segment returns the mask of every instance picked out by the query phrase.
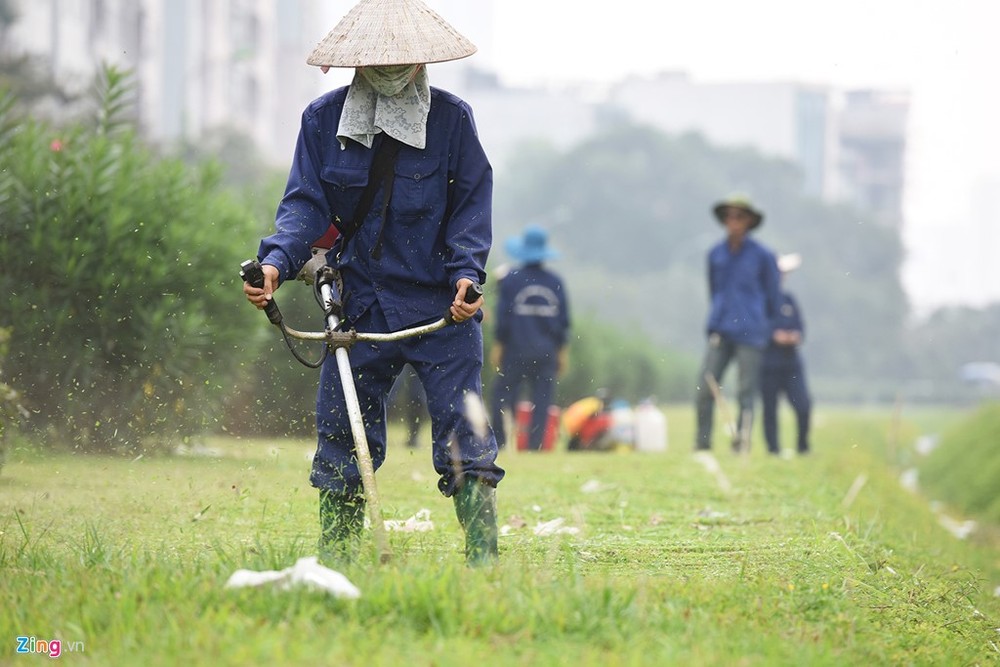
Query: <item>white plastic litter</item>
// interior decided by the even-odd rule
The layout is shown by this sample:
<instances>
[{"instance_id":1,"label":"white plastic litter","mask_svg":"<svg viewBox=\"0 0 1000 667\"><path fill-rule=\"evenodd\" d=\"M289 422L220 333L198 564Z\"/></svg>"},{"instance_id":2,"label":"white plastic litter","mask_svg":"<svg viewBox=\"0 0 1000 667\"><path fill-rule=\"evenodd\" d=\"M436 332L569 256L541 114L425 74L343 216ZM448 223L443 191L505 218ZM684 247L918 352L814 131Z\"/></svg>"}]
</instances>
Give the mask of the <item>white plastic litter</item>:
<instances>
[{"instance_id":1,"label":"white plastic litter","mask_svg":"<svg viewBox=\"0 0 1000 667\"><path fill-rule=\"evenodd\" d=\"M668 443L667 424L666 417L650 398L640 403L635 410L635 431L636 449L641 452L662 452L667 450Z\"/></svg>"},{"instance_id":2,"label":"white plastic litter","mask_svg":"<svg viewBox=\"0 0 1000 667\"><path fill-rule=\"evenodd\" d=\"M272 584L280 590L289 590L298 586L313 590L324 591L338 598L349 599L358 599L362 593L343 574L319 564L317 557L305 557L297 560L294 566L278 571L255 571L243 569L238 570L231 575L225 586L227 588L256 587Z\"/></svg>"},{"instance_id":3,"label":"white plastic litter","mask_svg":"<svg viewBox=\"0 0 1000 667\"><path fill-rule=\"evenodd\" d=\"M919 471L915 468L910 468L903 471L900 475L900 483L903 487L905 489L915 494L919 489Z\"/></svg>"},{"instance_id":4,"label":"white plastic litter","mask_svg":"<svg viewBox=\"0 0 1000 667\"><path fill-rule=\"evenodd\" d=\"M945 513L944 506L941 502L931 500L928 505L938 520L939 524L957 539L962 540L966 539L977 530L978 526L977 522L973 520L958 520ZM917 468L910 468L903 471L900 475L900 485L912 493L919 493L919 474Z\"/></svg>"},{"instance_id":5,"label":"white plastic litter","mask_svg":"<svg viewBox=\"0 0 1000 667\"><path fill-rule=\"evenodd\" d=\"M918 438L915 443L914 448L917 453L923 456L927 456L937 448L940 438L936 433L931 435L925 435Z\"/></svg>"},{"instance_id":6,"label":"white plastic litter","mask_svg":"<svg viewBox=\"0 0 1000 667\"><path fill-rule=\"evenodd\" d=\"M584 483L580 488L580 492L589 494L601 492L610 488L610 486L603 483L596 479L592 479Z\"/></svg>"},{"instance_id":7,"label":"white plastic litter","mask_svg":"<svg viewBox=\"0 0 1000 667\"><path fill-rule=\"evenodd\" d=\"M430 510L425 508L420 510L414 515L405 520L384 520L386 530L394 532L426 532L434 529L434 525L430 518Z\"/></svg>"},{"instance_id":8,"label":"white plastic litter","mask_svg":"<svg viewBox=\"0 0 1000 667\"><path fill-rule=\"evenodd\" d=\"M565 519L560 517L546 522L541 522L534 527L533 531L536 536L548 536L562 534L576 535L580 532L580 528L569 526L564 526Z\"/></svg>"},{"instance_id":9,"label":"white plastic litter","mask_svg":"<svg viewBox=\"0 0 1000 667\"><path fill-rule=\"evenodd\" d=\"M938 523L957 539L963 540L969 537L978 527L977 521L972 520L965 520L963 521L957 520L941 512L937 512Z\"/></svg>"}]
</instances>

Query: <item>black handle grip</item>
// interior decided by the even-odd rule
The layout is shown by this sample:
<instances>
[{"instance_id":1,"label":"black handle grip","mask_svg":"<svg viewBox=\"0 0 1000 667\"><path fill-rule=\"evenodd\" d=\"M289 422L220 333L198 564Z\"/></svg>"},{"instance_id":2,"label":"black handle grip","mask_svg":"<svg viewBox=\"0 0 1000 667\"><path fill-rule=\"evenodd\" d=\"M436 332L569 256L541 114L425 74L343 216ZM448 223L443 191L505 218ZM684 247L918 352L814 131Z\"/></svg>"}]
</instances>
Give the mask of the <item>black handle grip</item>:
<instances>
[{"instance_id":1,"label":"black handle grip","mask_svg":"<svg viewBox=\"0 0 1000 667\"><path fill-rule=\"evenodd\" d=\"M465 303L474 303L482 297L484 292L482 286L478 283L474 282L468 286L464 298ZM444 317L445 320L450 324L454 324L455 321L449 308Z\"/></svg>"},{"instance_id":2,"label":"black handle grip","mask_svg":"<svg viewBox=\"0 0 1000 667\"><path fill-rule=\"evenodd\" d=\"M474 303L480 299L483 295L484 291L482 287L479 283L474 282L468 286L466 291L464 301L469 304Z\"/></svg>"},{"instance_id":3,"label":"black handle grip","mask_svg":"<svg viewBox=\"0 0 1000 667\"><path fill-rule=\"evenodd\" d=\"M240 277L252 287L263 288L265 280L261 265L255 258L241 263L240 270ZM271 323L275 325L280 325L283 319L279 309L272 295L272 299L264 306L264 311Z\"/></svg>"}]
</instances>

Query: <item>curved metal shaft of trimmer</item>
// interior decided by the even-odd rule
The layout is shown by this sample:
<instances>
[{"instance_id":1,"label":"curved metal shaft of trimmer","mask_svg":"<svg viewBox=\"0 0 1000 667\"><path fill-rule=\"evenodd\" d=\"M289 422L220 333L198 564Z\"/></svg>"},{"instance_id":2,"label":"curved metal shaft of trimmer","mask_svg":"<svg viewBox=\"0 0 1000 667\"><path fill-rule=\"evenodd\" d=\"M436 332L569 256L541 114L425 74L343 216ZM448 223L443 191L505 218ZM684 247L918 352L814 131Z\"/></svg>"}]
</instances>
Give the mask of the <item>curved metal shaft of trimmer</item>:
<instances>
[{"instance_id":1,"label":"curved metal shaft of trimmer","mask_svg":"<svg viewBox=\"0 0 1000 667\"><path fill-rule=\"evenodd\" d=\"M347 349L339 346L334 352L347 408L363 490L369 510L374 538L380 561L384 563L389 561L391 557L372 460ZM320 288L321 297L324 303L331 303L336 299L330 284L322 284ZM340 322L336 314L327 313L327 326L330 331L335 330Z\"/></svg>"}]
</instances>

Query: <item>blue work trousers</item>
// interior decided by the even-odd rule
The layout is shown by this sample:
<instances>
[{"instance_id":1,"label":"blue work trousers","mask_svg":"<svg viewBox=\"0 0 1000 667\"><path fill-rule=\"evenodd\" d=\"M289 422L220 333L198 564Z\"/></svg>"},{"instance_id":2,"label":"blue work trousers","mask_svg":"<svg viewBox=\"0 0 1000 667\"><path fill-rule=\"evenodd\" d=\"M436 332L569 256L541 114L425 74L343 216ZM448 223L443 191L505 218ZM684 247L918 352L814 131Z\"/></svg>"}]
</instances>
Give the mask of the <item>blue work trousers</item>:
<instances>
[{"instance_id":1,"label":"blue work trousers","mask_svg":"<svg viewBox=\"0 0 1000 667\"><path fill-rule=\"evenodd\" d=\"M443 495L451 497L462 477L477 477L494 488L505 473L496 465L497 447L493 433L488 424L473 425L466 415L465 393L473 393L481 402L482 335L480 322L471 320L447 326L439 331L395 342L357 343L350 349L349 354L373 465L377 470L386 456L386 403L390 388L406 362L410 363L424 388L431 420L433 466L440 477L438 486ZM318 445L309 482L316 488L337 493L357 493L362 485L341 380L334 355L330 355L322 369L317 401ZM355 329L366 332L387 332L389 327L377 302L357 320ZM475 435L479 428L485 428L485 438Z\"/></svg>"},{"instance_id":2,"label":"blue work trousers","mask_svg":"<svg viewBox=\"0 0 1000 667\"><path fill-rule=\"evenodd\" d=\"M528 440L528 450L540 450L543 441L548 417L548 410L553 398L557 368L557 352L552 355L536 359L521 358L507 353L503 355L499 373L496 378L493 391L491 417L498 444L503 448L506 444L506 436L503 419L504 411L511 415L522 390L526 390L527 394L534 406Z\"/></svg>"},{"instance_id":3,"label":"blue work trousers","mask_svg":"<svg viewBox=\"0 0 1000 667\"><path fill-rule=\"evenodd\" d=\"M761 375L762 414L765 438L769 452L775 454L780 452L778 433L778 403L780 392L785 394L795 413L798 427L797 449L798 453L807 453L809 449L809 437L811 406L811 398L809 394L802 363L763 368Z\"/></svg>"}]
</instances>

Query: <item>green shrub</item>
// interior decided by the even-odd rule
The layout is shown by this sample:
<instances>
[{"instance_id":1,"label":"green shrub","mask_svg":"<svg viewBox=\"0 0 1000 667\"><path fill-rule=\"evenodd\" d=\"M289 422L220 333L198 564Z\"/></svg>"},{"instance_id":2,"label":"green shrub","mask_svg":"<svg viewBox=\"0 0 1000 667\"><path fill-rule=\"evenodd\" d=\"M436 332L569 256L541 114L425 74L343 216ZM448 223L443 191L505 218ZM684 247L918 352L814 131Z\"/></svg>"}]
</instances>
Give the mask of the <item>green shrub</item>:
<instances>
[{"instance_id":1,"label":"green shrub","mask_svg":"<svg viewBox=\"0 0 1000 667\"><path fill-rule=\"evenodd\" d=\"M27 412L21 403L19 392L3 381L3 363L7 356L10 337L10 330L6 328L0 328L0 468L1 470L6 460L7 447L12 431L23 418L27 416Z\"/></svg>"},{"instance_id":2,"label":"green shrub","mask_svg":"<svg viewBox=\"0 0 1000 667\"><path fill-rule=\"evenodd\" d=\"M637 327L631 327L621 322L607 322L592 314L576 318L574 324L569 352L570 358L569 369L560 382L559 395L564 405L584 396L593 395L598 388L606 388L610 395L634 402L653 395L662 401L684 400L692 396L697 368L694 360L654 342Z\"/></svg>"},{"instance_id":3,"label":"green shrub","mask_svg":"<svg viewBox=\"0 0 1000 667\"><path fill-rule=\"evenodd\" d=\"M218 401L231 384L233 358L256 339L248 325L254 313L240 296L237 274L243 239L252 236L255 225L239 204L219 193L219 170L208 163L192 170L176 160L158 158L141 145L134 130L121 120L129 108L129 85L124 74L109 68L102 73L97 118L59 128L16 113L9 95L0 102L0 260L4 267L0 282L5 301L0 324L14 327L7 370L33 413L32 423L45 429L50 443L90 450L133 452L203 428L217 415Z\"/></svg>"}]
</instances>

